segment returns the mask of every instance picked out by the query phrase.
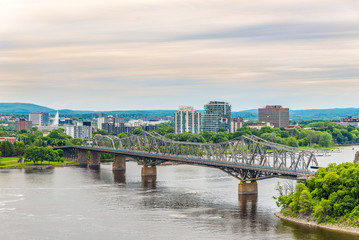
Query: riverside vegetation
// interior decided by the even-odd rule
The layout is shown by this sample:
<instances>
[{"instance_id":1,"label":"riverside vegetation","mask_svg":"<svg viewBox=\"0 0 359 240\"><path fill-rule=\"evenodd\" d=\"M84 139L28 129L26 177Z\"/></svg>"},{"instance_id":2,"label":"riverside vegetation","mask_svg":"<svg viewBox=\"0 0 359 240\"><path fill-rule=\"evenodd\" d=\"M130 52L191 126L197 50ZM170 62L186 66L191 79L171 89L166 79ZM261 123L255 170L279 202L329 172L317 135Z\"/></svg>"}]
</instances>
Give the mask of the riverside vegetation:
<instances>
[{"instance_id":1,"label":"riverside vegetation","mask_svg":"<svg viewBox=\"0 0 359 240\"><path fill-rule=\"evenodd\" d=\"M173 123L167 123L159 124L156 132L170 139L177 141L209 143L217 143L227 141L243 135L254 135L270 141L294 147L298 147L304 149L328 149L333 148L334 144L347 144L359 142L359 129L352 126L344 127L337 123L325 121L321 122L316 121L312 122L308 120L302 125L307 128L311 128L311 130L301 129L291 129L263 127L259 130L251 129L246 127L240 128L235 133L228 133L223 129L219 129L218 133L209 132L203 133L193 133L189 132L178 134L174 134L174 130ZM31 151L34 153L32 146L40 147L45 152L47 151L45 147L52 146L79 145L82 144L81 139L74 139L64 133L64 129L56 129L51 131L45 137L43 132L34 128L30 131L23 129L20 131L15 131L12 123L7 127L0 127L0 137L16 137L18 141L14 144L7 142L0 143L0 149L3 157L17 157L21 158L25 156L25 151ZM34 162L35 165L51 159L50 162L58 162L58 157L50 153L45 157ZM143 131L141 127L134 129L134 134L139 134ZM128 133L115 134L121 138L130 136ZM112 155L106 154L101 154L102 159L112 158ZM108 133L104 130L99 130L96 134L108 135ZM25 161L33 161L26 154Z\"/></svg>"},{"instance_id":2,"label":"riverside vegetation","mask_svg":"<svg viewBox=\"0 0 359 240\"><path fill-rule=\"evenodd\" d=\"M281 209L281 213L286 216L304 219L308 221L313 221L319 223L328 223L351 227L359 227L359 164L351 163L344 163L339 165L331 164L326 168L319 168L314 175L304 182L299 182L293 191L286 186L278 185L279 197L277 197L277 204Z\"/></svg>"},{"instance_id":3,"label":"riverside vegetation","mask_svg":"<svg viewBox=\"0 0 359 240\"><path fill-rule=\"evenodd\" d=\"M323 122L314 121L314 122L307 121L307 123L302 127L311 129L312 130L302 129L292 129L286 130L283 128L276 128L264 127L259 130L247 128L248 127L239 128L235 133L227 133L223 128L217 133L209 132L196 134L188 132L179 134L174 134L173 123L160 124L156 131L160 134L166 137L178 141L216 143L230 140L243 135L254 135L269 141L285 145L307 149L330 149L336 144L350 144L359 142L359 129L352 126L342 126L338 123L325 121Z\"/></svg>"}]
</instances>

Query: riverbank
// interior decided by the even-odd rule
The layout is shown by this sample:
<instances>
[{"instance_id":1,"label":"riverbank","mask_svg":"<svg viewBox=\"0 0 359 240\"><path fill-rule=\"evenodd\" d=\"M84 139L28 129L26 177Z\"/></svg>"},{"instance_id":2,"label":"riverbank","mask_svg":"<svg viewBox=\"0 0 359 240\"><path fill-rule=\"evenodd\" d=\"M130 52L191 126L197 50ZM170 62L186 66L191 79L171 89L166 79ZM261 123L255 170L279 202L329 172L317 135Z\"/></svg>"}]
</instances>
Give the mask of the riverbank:
<instances>
[{"instance_id":1,"label":"riverbank","mask_svg":"<svg viewBox=\"0 0 359 240\"><path fill-rule=\"evenodd\" d=\"M48 169L56 167L64 167L79 166L79 163L73 163L75 164L70 164L54 165L42 165L30 166L26 166L10 167L0 167L0 170L15 169Z\"/></svg>"},{"instance_id":2,"label":"riverbank","mask_svg":"<svg viewBox=\"0 0 359 240\"><path fill-rule=\"evenodd\" d=\"M0 169L13 169L32 168L49 168L57 166L59 167L70 166L74 166L78 165L78 162L74 161L70 161L66 160L62 162L44 161L43 160L42 164L37 164L37 165L32 162L22 162L24 163L18 162L18 157L4 157L0 159Z\"/></svg>"},{"instance_id":3,"label":"riverbank","mask_svg":"<svg viewBox=\"0 0 359 240\"><path fill-rule=\"evenodd\" d=\"M359 237L359 228L353 227L342 226L333 224L326 223L322 223L318 224L318 223L312 221L308 221L305 219L287 216L284 216L282 213L278 212L274 214L277 217L283 220L302 225L305 225L309 227L316 227L328 230L356 235L358 235Z\"/></svg>"}]
</instances>

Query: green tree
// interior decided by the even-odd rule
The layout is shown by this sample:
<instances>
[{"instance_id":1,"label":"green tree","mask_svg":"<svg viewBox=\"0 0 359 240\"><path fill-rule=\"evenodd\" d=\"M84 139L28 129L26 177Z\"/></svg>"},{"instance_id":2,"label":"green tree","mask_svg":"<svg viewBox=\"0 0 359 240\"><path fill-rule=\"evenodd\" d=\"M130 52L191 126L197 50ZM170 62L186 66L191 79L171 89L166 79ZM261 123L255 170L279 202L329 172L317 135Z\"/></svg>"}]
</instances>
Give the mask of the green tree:
<instances>
[{"instance_id":1,"label":"green tree","mask_svg":"<svg viewBox=\"0 0 359 240\"><path fill-rule=\"evenodd\" d=\"M320 139L320 143L319 143L321 147L331 147L333 139L332 140L332 135L326 132L323 132L321 135Z\"/></svg>"},{"instance_id":2,"label":"green tree","mask_svg":"<svg viewBox=\"0 0 359 240\"><path fill-rule=\"evenodd\" d=\"M135 134L133 135L138 135L144 132L145 131L141 128L143 127L139 127L135 128L133 132Z\"/></svg>"},{"instance_id":3,"label":"green tree","mask_svg":"<svg viewBox=\"0 0 359 240\"><path fill-rule=\"evenodd\" d=\"M106 130L102 129L101 129L97 131L93 134L107 135L108 135L108 132Z\"/></svg>"},{"instance_id":4,"label":"green tree","mask_svg":"<svg viewBox=\"0 0 359 240\"><path fill-rule=\"evenodd\" d=\"M310 214L311 212L311 196L308 190L306 189L305 189L300 193L299 202L299 212L302 214Z\"/></svg>"},{"instance_id":5,"label":"green tree","mask_svg":"<svg viewBox=\"0 0 359 240\"><path fill-rule=\"evenodd\" d=\"M289 137L286 142L286 145L294 147L299 147L299 144L296 138L294 137Z\"/></svg>"},{"instance_id":6,"label":"green tree","mask_svg":"<svg viewBox=\"0 0 359 240\"><path fill-rule=\"evenodd\" d=\"M6 157L10 157L14 156L14 145L12 143L5 141L0 144L0 151L1 151L3 156Z\"/></svg>"}]
</instances>

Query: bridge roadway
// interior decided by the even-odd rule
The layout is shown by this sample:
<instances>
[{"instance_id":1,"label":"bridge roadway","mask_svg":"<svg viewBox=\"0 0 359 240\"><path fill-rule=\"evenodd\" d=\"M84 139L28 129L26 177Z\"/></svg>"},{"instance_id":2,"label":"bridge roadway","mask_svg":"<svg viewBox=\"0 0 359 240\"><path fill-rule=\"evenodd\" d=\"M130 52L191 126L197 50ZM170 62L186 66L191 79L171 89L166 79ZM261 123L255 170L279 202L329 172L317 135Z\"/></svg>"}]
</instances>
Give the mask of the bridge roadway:
<instances>
[{"instance_id":1,"label":"bridge roadway","mask_svg":"<svg viewBox=\"0 0 359 240\"><path fill-rule=\"evenodd\" d=\"M69 150L73 152L76 149L78 157L74 156L73 158L77 158L80 163L94 167L99 167L100 163L100 153L107 153L114 154L115 158L113 165L114 170L125 170L125 158L128 157L133 159L143 165L142 173L142 177L156 177L156 165L168 161L209 167L218 168L242 181L238 186L239 194L250 194L257 193L257 180L275 177L293 179L305 179L313 175L313 172L306 170L282 168L275 168L270 166L245 164L244 163L225 161L219 161L211 159L201 159L196 156L187 155L189 156L168 155L145 152L133 151L94 146L78 145L74 145L72 146L62 146L54 147L54 149L63 149L65 154ZM238 175L231 173L234 172L244 171L242 170L260 173L256 178L241 179ZM90 151L90 159L85 159L88 155ZM260 176L265 173L263 177Z\"/></svg>"}]
</instances>

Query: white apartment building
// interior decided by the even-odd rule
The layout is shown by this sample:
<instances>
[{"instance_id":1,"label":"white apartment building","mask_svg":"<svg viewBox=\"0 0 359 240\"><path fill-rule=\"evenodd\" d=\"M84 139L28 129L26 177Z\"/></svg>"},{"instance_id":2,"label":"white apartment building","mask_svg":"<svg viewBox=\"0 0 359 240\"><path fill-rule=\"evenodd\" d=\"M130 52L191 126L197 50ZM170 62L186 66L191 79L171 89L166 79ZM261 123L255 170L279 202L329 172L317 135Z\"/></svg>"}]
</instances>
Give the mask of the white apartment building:
<instances>
[{"instance_id":1,"label":"white apartment building","mask_svg":"<svg viewBox=\"0 0 359 240\"><path fill-rule=\"evenodd\" d=\"M66 126L66 134L72 137L73 138L79 138L83 139L92 138L92 131L91 126Z\"/></svg>"},{"instance_id":2,"label":"white apartment building","mask_svg":"<svg viewBox=\"0 0 359 240\"><path fill-rule=\"evenodd\" d=\"M194 109L193 107L187 106L180 106L179 108L179 112L174 113L174 129L176 134L185 132L200 133L201 131L201 114Z\"/></svg>"}]
</instances>

